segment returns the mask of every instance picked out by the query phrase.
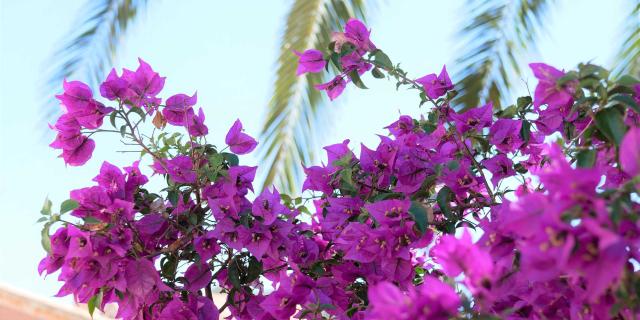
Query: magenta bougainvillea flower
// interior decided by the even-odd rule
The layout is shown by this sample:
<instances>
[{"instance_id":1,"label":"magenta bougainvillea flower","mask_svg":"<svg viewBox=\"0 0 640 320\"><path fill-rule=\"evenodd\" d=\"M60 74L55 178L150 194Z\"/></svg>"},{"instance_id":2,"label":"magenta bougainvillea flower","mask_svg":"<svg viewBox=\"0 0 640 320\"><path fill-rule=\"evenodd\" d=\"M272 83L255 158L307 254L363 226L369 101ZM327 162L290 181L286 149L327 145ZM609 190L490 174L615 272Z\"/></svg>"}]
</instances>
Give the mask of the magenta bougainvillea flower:
<instances>
[{"instance_id":1,"label":"magenta bougainvillea flower","mask_svg":"<svg viewBox=\"0 0 640 320\"><path fill-rule=\"evenodd\" d=\"M489 139L492 144L495 145L498 150L508 153L517 150L522 145L523 141L520 134L522 126L522 120L502 119L498 119L491 127L489 133Z\"/></svg>"},{"instance_id":2,"label":"magenta bougainvillea flower","mask_svg":"<svg viewBox=\"0 0 640 320\"><path fill-rule=\"evenodd\" d=\"M376 49L375 45L371 42L370 37L370 32L365 25L361 21L357 19L351 18L345 25L344 31L344 36L347 40L349 42L355 45L359 49L366 51L371 51Z\"/></svg>"},{"instance_id":3,"label":"magenta bougainvillea flower","mask_svg":"<svg viewBox=\"0 0 640 320\"><path fill-rule=\"evenodd\" d=\"M620 150L620 161L622 168L629 176L634 177L640 174L640 128L635 127L629 130L624 137L621 143Z\"/></svg>"},{"instance_id":4,"label":"magenta bougainvillea flower","mask_svg":"<svg viewBox=\"0 0 640 320\"><path fill-rule=\"evenodd\" d=\"M388 282L381 282L373 286L369 290L369 299L371 306L371 310L366 319L388 319L392 314L394 319L449 319L456 314L460 304L460 299L453 288L437 279L429 276L426 276L423 284L415 288L411 287L407 293L404 293L393 284Z\"/></svg>"},{"instance_id":5,"label":"magenta bougainvillea flower","mask_svg":"<svg viewBox=\"0 0 640 320\"><path fill-rule=\"evenodd\" d=\"M444 67L438 76L431 74L415 81L370 41L370 31L361 21L349 19L343 32L335 33L328 52L309 50L299 54L298 73L338 71L333 81L317 86L335 100L349 83L364 89L360 76L371 71L372 78L397 80L397 86L417 90L425 113L418 117L400 115L372 145L351 146L349 138L325 147L326 158L304 168L303 195L285 195L269 184L256 189L257 166L241 165L239 155L254 151L258 142L243 132L240 119L232 125L222 147L207 142L204 109L195 110L197 95L175 94L161 104L164 79L141 59L137 71L124 70L121 77L113 69L99 90L115 109L96 101L88 85L75 81L65 81L60 99L63 113L51 128L57 133L51 147L60 150L67 165L81 165L91 158L94 134L114 135L142 158L124 169L104 160L91 185L71 191L69 198L56 208L47 200L42 210L42 243L47 253L37 266L40 274L56 274L62 284L56 296L73 296L74 301L102 310L109 304L117 304L117 319L216 319L227 312L232 319L531 319L634 319L640 317L637 263L640 259L640 234L638 192L640 122L636 102L640 100L638 81L631 77L610 78L606 70L588 63L566 73L545 64L531 64L538 82L534 99L522 96L513 107L494 111L492 102L463 112L449 91L454 87ZM214 288L227 296L225 302L217 307L213 302ZM152 133L144 132L151 117ZM116 130L101 129L106 123Z\"/></svg>"},{"instance_id":6,"label":"magenta bougainvillea flower","mask_svg":"<svg viewBox=\"0 0 640 320\"><path fill-rule=\"evenodd\" d=\"M237 154L245 154L249 153L254 150L258 143L253 138L246 134L242 132L243 128L242 124L238 118L234 123L228 132L226 136L225 141L229 146L231 151Z\"/></svg>"},{"instance_id":7,"label":"magenta bougainvillea flower","mask_svg":"<svg viewBox=\"0 0 640 320\"><path fill-rule=\"evenodd\" d=\"M534 105L538 107L546 103L549 107L557 107L566 106L572 103L573 99L573 94L577 85L577 81L571 81L567 84L561 85L557 84L559 79L566 75L566 73L543 63L531 63L529 66L533 72L534 76L539 80L538 85L536 86L534 98Z\"/></svg>"},{"instance_id":8,"label":"magenta bougainvillea flower","mask_svg":"<svg viewBox=\"0 0 640 320\"><path fill-rule=\"evenodd\" d=\"M516 175L516 172L513 167L513 161L504 154L499 154L491 158L482 161L482 165L486 167L492 174L492 182L495 187L498 183L508 177Z\"/></svg>"},{"instance_id":9,"label":"magenta bougainvillea flower","mask_svg":"<svg viewBox=\"0 0 640 320\"><path fill-rule=\"evenodd\" d=\"M449 76L446 69L444 65L439 75L437 77L435 73L424 76L415 80L417 83L421 84L426 92L427 96L432 99L436 99L444 95L448 91L453 89L453 85Z\"/></svg>"},{"instance_id":10,"label":"magenta bougainvillea flower","mask_svg":"<svg viewBox=\"0 0 640 320\"><path fill-rule=\"evenodd\" d=\"M491 126L492 122L493 106L491 102L490 102L485 105L481 107L472 108L463 113L459 114L455 113L451 115L456 125L460 132L464 133L470 130L474 130L478 132L482 132L482 129Z\"/></svg>"},{"instance_id":11,"label":"magenta bougainvillea flower","mask_svg":"<svg viewBox=\"0 0 640 320\"><path fill-rule=\"evenodd\" d=\"M194 93L191 97L187 95L183 94L179 94L172 96L165 101L166 105L162 112L166 121L170 124L178 126L185 126L190 120L193 116L194 113L192 107L196 105L197 101L197 93Z\"/></svg>"},{"instance_id":12,"label":"magenta bougainvillea flower","mask_svg":"<svg viewBox=\"0 0 640 320\"><path fill-rule=\"evenodd\" d=\"M298 63L298 67L296 73L297 75L301 75L305 73L316 73L321 71L326 67L326 62L321 51L313 49L309 49L301 53L294 50L294 52L299 58Z\"/></svg>"},{"instance_id":13,"label":"magenta bougainvillea flower","mask_svg":"<svg viewBox=\"0 0 640 320\"><path fill-rule=\"evenodd\" d=\"M319 90L323 90L327 92L328 97L332 100L336 99L337 97L341 95L346 86L346 82L342 76L337 76L329 82L322 84L316 85L315 88Z\"/></svg>"}]
</instances>

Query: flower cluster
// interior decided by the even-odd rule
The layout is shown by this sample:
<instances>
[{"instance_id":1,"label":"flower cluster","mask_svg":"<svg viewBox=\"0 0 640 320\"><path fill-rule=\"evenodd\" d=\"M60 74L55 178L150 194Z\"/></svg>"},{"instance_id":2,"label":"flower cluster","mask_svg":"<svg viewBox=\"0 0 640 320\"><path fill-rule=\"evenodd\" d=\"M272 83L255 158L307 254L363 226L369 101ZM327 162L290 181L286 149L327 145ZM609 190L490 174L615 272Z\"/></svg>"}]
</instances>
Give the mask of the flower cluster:
<instances>
[{"instance_id":1,"label":"flower cluster","mask_svg":"<svg viewBox=\"0 0 640 320\"><path fill-rule=\"evenodd\" d=\"M115 133L139 147L153 176L146 178L140 161L123 170L105 161L93 186L73 191L57 213L51 213L51 202L45 203L43 243L48 252L38 270L50 274L60 270L59 280L64 283L58 295L73 295L78 302L87 302L90 312L109 303L118 304L118 317L126 319L216 319L225 312L235 319L435 319L470 318L540 319L557 318L586 319L634 319L640 315L640 275L636 264L640 261L640 227L638 193L640 182L640 81L628 76L611 80L607 71L592 64L581 64L575 71L565 72L539 62L529 65L538 81L534 97L520 97L514 105L497 111L491 102L465 110L456 109L455 87L446 69L413 80L370 41L370 32L362 22L352 19L334 37L327 53L313 49L299 53L298 74L321 72L332 65L339 75L317 87L335 100L349 83L364 89L361 76L370 71L373 78L388 78L417 91L420 103L431 106L418 120L405 114L385 128L389 131L374 148L362 145L356 153L348 140L325 147L327 158L324 164L305 167L304 196L293 198L274 189L254 190L253 183L258 167L240 165L238 156L252 152L258 145L237 119L226 135L223 150L205 141L208 132L202 107L196 114L197 97L177 93L164 101L158 96L165 81L143 61L135 72L125 69L120 77L113 70L99 89L103 97L118 104L110 109L93 99L89 87L79 82L64 82L65 93L59 97L66 111L53 128L59 132L52 146L63 149L65 163L79 166L88 160L95 144L82 134ZM218 307L211 301L214 287L226 295L226 302ZM163 181L165 188L156 192L146 189L149 178ZM117 130L99 129L107 113ZM154 134L140 133L150 115ZM185 133L168 133L167 122ZM54 224L62 224L51 236L48 231Z\"/></svg>"}]
</instances>

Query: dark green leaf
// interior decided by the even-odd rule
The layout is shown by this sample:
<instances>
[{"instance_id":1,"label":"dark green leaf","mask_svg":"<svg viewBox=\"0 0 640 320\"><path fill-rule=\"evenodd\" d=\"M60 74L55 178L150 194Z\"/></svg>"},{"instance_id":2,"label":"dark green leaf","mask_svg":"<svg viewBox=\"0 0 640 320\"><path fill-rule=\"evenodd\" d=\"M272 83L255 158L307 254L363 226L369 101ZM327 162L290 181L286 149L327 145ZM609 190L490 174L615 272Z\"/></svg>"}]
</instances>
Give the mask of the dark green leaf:
<instances>
[{"instance_id":1,"label":"dark green leaf","mask_svg":"<svg viewBox=\"0 0 640 320\"><path fill-rule=\"evenodd\" d=\"M146 116L145 112L139 107L134 107L136 106L132 107L131 106L130 112L129 110L128 114L135 113L139 115L140 119L145 120Z\"/></svg>"},{"instance_id":2,"label":"dark green leaf","mask_svg":"<svg viewBox=\"0 0 640 320\"><path fill-rule=\"evenodd\" d=\"M520 132L520 136L525 144L529 142L530 138L531 130L531 124L529 121L525 120L523 120Z\"/></svg>"},{"instance_id":3,"label":"dark green leaf","mask_svg":"<svg viewBox=\"0 0 640 320\"><path fill-rule=\"evenodd\" d=\"M518 108L514 105L512 105L504 109L499 110L496 114L497 117L505 119L511 119L517 114L518 110Z\"/></svg>"},{"instance_id":4,"label":"dark green leaf","mask_svg":"<svg viewBox=\"0 0 640 320\"><path fill-rule=\"evenodd\" d=\"M558 79L557 79L556 83L558 86L562 86L566 84L571 81L578 80L578 73L574 71L569 71L571 72L568 72L563 76Z\"/></svg>"},{"instance_id":5,"label":"dark green leaf","mask_svg":"<svg viewBox=\"0 0 640 320\"><path fill-rule=\"evenodd\" d=\"M117 114L114 110L113 113L112 111L109 117L110 122L113 127L116 128L116 118Z\"/></svg>"},{"instance_id":6,"label":"dark green leaf","mask_svg":"<svg viewBox=\"0 0 640 320\"><path fill-rule=\"evenodd\" d=\"M223 152L222 154L224 158L229 164L231 166L238 166L239 164L239 160L238 156L232 153Z\"/></svg>"},{"instance_id":7,"label":"dark green leaf","mask_svg":"<svg viewBox=\"0 0 640 320\"><path fill-rule=\"evenodd\" d=\"M374 62L378 65L382 66L386 69L393 69L393 64L388 55L383 52L383 51L378 49L374 52L373 57L374 55Z\"/></svg>"},{"instance_id":8,"label":"dark green leaf","mask_svg":"<svg viewBox=\"0 0 640 320\"><path fill-rule=\"evenodd\" d=\"M419 229L422 234L425 234L428 225L429 219L428 207L422 203L416 201L412 201L410 206L409 211Z\"/></svg>"},{"instance_id":9,"label":"dark green leaf","mask_svg":"<svg viewBox=\"0 0 640 320\"><path fill-rule=\"evenodd\" d=\"M636 84L640 83L640 80L639 80L634 77L630 75L623 75L623 76L619 78L616 82L617 83L624 86L632 86Z\"/></svg>"},{"instance_id":10,"label":"dark green leaf","mask_svg":"<svg viewBox=\"0 0 640 320\"><path fill-rule=\"evenodd\" d=\"M71 199L68 199L61 203L60 208L60 214L63 214L70 211L75 209L78 208L79 204L75 200Z\"/></svg>"},{"instance_id":11,"label":"dark green leaf","mask_svg":"<svg viewBox=\"0 0 640 320\"><path fill-rule=\"evenodd\" d=\"M608 105L612 105L616 103L619 103L625 106L633 109L636 113L640 113L640 107L633 97L630 96L625 94L615 94L609 98L609 101Z\"/></svg>"},{"instance_id":12,"label":"dark green leaf","mask_svg":"<svg viewBox=\"0 0 640 320\"><path fill-rule=\"evenodd\" d=\"M358 70L353 70L348 74L353 83L359 88L362 89L368 89L361 79L357 71Z\"/></svg>"},{"instance_id":13,"label":"dark green leaf","mask_svg":"<svg viewBox=\"0 0 640 320\"><path fill-rule=\"evenodd\" d=\"M532 102L532 98L529 96L524 96L522 97L518 97L517 100L517 107L519 111L525 110Z\"/></svg>"},{"instance_id":14,"label":"dark green leaf","mask_svg":"<svg viewBox=\"0 0 640 320\"><path fill-rule=\"evenodd\" d=\"M459 162L456 160L451 160L446 164L448 169L452 171L454 171L458 169L459 167Z\"/></svg>"},{"instance_id":15,"label":"dark green leaf","mask_svg":"<svg viewBox=\"0 0 640 320\"><path fill-rule=\"evenodd\" d=\"M618 145L619 145L626 131L626 127L624 123L622 114L615 108L607 108L600 111L595 115L596 121L596 125L600 132L610 141Z\"/></svg>"},{"instance_id":16,"label":"dark green leaf","mask_svg":"<svg viewBox=\"0 0 640 320\"><path fill-rule=\"evenodd\" d=\"M262 262L257 260L255 257L251 256L249 260L249 264L247 272L247 277L246 282L249 283L253 282L255 280L259 277L263 270L263 266Z\"/></svg>"},{"instance_id":17,"label":"dark green leaf","mask_svg":"<svg viewBox=\"0 0 640 320\"><path fill-rule=\"evenodd\" d=\"M404 195L401 193L381 193L372 198L374 202L375 202L388 199L398 199L403 198Z\"/></svg>"},{"instance_id":18,"label":"dark green leaf","mask_svg":"<svg viewBox=\"0 0 640 320\"><path fill-rule=\"evenodd\" d=\"M374 78L382 79L385 78L385 74L382 72L381 72L377 67L372 69L372 74Z\"/></svg>"},{"instance_id":19,"label":"dark green leaf","mask_svg":"<svg viewBox=\"0 0 640 320\"><path fill-rule=\"evenodd\" d=\"M523 174L528 172L528 169L521 163L516 163L514 166L514 170L519 173Z\"/></svg>"},{"instance_id":20,"label":"dark green leaf","mask_svg":"<svg viewBox=\"0 0 640 320\"><path fill-rule=\"evenodd\" d=\"M239 290L240 290L242 285L240 277L240 273L239 266L240 262L236 259L233 259L228 268L228 278L231 283L232 283L233 287Z\"/></svg>"},{"instance_id":21,"label":"dark green leaf","mask_svg":"<svg viewBox=\"0 0 640 320\"><path fill-rule=\"evenodd\" d=\"M126 127L126 125L122 125L120 128L120 130L119 130L122 137L124 138L126 134L127 125Z\"/></svg>"},{"instance_id":22,"label":"dark green leaf","mask_svg":"<svg viewBox=\"0 0 640 320\"><path fill-rule=\"evenodd\" d=\"M178 192L174 190L168 191L167 198L173 206L176 206L178 202Z\"/></svg>"},{"instance_id":23,"label":"dark green leaf","mask_svg":"<svg viewBox=\"0 0 640 320\"><path fill-rule=\"evenodd\" d=\"M340 59L340 55L338 53L334 52L333 52L330 57L330 60L336 68L340 71L344 70L343 69Z\"/></svg>"},{"instance_id":24,"label":"dark green leaf","mask_svg":"<svg viewBox=\"0 0 640 320\"><path fill-rule=\"evenodd\" d=\"M443 186L439 191L436 198L438 204L442 212L445 216L448 219L452 219L453 217L450 205L450 200L453 194L451 190L448 186Z\"/></svg>"},{"instance_id":25,"label":"dark green leaf","mask_svg":"<svg viewBox=\"0 0 640 320\"><path fill-rule=\"evenodd\" d=\"M595 164L596 156L596 151L591 149L586 149L588 150L582 150L578 152L576 156L577 160L577 166L580 167L587 168L591 167Z\"/></svg>"}]
</instances>

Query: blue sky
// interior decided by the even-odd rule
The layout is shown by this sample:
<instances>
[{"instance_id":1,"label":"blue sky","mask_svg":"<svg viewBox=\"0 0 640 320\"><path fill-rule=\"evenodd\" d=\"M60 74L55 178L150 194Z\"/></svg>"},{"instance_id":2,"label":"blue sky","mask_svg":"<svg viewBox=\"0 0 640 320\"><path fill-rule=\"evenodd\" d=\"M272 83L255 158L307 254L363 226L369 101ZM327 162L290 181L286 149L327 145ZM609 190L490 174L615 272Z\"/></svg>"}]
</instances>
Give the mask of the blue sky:
<instances>
[{"instance_id":1,"label":"blue sky","mask_svg":"<svg viewBox=\"0 0 640 320\"><path fill-rule=\"evenodd\" d=\"M59 286L54 276L44 281L36 273L37 262L44 254L39 243L39 225L35 225L43 199L48 196L57 204L67 198L69 190L90 185L103 158L118 165L129 165L134 159L131 154L118 153L117 139L98 138L93 160L83 167L65 167L55 151L48 148L43 133L46 123L42 121L43 81L48 60L56 45L70 30L85 1L18 1L0 0L0 282L45 296L53 295ZM162 96L198 91L199 105L204 108L213 143L220 143L228 128L236 118L241 118L248 133L256 136L270 94L280 36L290 0L236 2L183 0L178 2L152 1L148 11L135 23L120 47L114 68L136 68L138 56L150 63L154 69L168 78ZM459 44L454 36L460 22L461 1L436 1L405 0L382 2L371 18L372 40L415 77L439 71L443 64L452 65ZM549 31L539 44L539 53L531 55L530 62L543 61L560 68L570 68L582 61L591 61L610 67L622 34L620 22L630 9L625 1L558 1L545 26ZM350 138L355 148L362 142L370 146L378 141L375 134L401 114L419 115L415 93L396 91L393 83L365 78L370 90L364 91L349 87L339 102L325 105L333 117L321 134L327 144ZM519 90L525 93L527 83L532 87L531 75L527 72ZM242 162L256 164L255 158L245 157Z\"/></svg>"}]
</instances>

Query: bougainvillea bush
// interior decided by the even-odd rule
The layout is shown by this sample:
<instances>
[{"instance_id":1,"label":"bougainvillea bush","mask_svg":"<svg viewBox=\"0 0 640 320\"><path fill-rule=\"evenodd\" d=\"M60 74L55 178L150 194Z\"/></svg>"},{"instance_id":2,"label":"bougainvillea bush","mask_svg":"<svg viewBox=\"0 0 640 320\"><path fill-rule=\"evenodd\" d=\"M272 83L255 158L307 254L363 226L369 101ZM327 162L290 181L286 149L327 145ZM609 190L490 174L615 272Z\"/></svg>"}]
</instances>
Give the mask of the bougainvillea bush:
<instances>
[{"instance_id":1,"label":"bougainvillea bush","mask_svg":"<svg viewBox=\"0 0 640 320\"><path fill-rule=\"evenodd\" d=\"M415 90L424 114L418 119L404 115L389 125L377 146L361 146L357 155L348 140L326 147L326 165L305 167L304 197L291 197L269 187L260 192L252 187L257 168L241 165L238 156L252 152L257 144L237 120L227 132L224 147L214 146L206 141L208 131L202 109L196 111L197 95L176 94L164 99L159 96L165 80L141 59L137 70L112 71L100 87L100 94L109 106L97 101L89 86L78 81L65 82L60 99L64 113L51 128L58 133L52 145L67 165L79 166L90 160L95 145L92 134L110 135L141 151L141 161L122 169L105 161L91 186L73 191L54 213L48 200L43 209L43 244L48 253L39 266L40 273L57 273L62 286L57 296L73 295L76 301L88 304L90 312L117 303L119 319L216 319L224 312L236 319L395 319L636 319L640 314L640 276L638 269L640 238L638 191L640 184L640 83L631 76L612 78L604 68L585 63L569 73L541 63L529 64L537 80L533 97L521 97L511 106L499 110L490 103L466 110L455 108L455 85L444 67L440 73L413 79L370 41L370 32L360 21L350 20L326 50L294 51L299 57L298 74L334 71L337 75L330 82L316 86L334 100L350 85L366 88L360 77L365 73L397 82L397 87ZM226 295L226 303L215 306L211 297L218 290ZM149 190L149 179L161 181L163 189Z\"/></svg>"}]
</instances>

